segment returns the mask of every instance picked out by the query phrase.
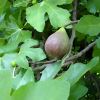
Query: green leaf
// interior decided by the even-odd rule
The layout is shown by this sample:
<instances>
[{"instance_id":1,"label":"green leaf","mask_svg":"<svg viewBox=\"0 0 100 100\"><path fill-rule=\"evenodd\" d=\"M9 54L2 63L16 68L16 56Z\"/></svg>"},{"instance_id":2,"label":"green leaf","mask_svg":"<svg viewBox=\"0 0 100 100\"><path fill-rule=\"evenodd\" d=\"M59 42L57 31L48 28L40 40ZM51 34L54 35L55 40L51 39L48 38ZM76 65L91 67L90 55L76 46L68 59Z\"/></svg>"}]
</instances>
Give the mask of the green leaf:
<instances>
[{"instance_id":1,"label":"green leaf","mask_svg":"<svg viewBox=\"0 0 100 100\"><path fill-rule=\"evenodd\" d=\"M39 44L39 42L37 40L33 39L28 39L26 40L25 41L25 45L24 43L21 47L21 51L22 50L26 48L30 48L36 46L40 45Z\"/></svg>"},{"instance_id":2,"label":"green leaf","mask_svg":"<svg viewBox=\"0 0 100 100\"><path fill-rule=\"evenodd\" d=\"M43 0L51 4L52 5L59 5L68 4L72 3L73 0L56 0L58 1L52 0Z\"/></svg>"},{"instance_id":3,"label":"green leaf","mask_svg":"<svg viewBox=\"0 0 100 100\"><path fill-rule=\"evenodd\" d=\"M7 0L0 0L0 14L3 13L4 10L7 2Z\"/></svg>"},{"instance_id":4,"label":"green leaf","mask_svg":"<svg viewBox=\"0 0 100 100\"><path fill-rule=\"evenodd\" d=\"M99 59L99 63L90 71L94 73L95 72L96 73L100 73L100 61ZM100 60L100 57L99 58Z\"/></svg>"},{"instance_id":5,"label":"green leaf","mask_svg":"<svg viewBox=\"0 0 100 100\"><path fill-rule=\"evenodd\" d=\"M97 11L95 4L94 5L93 0L88 0L86 6L87 10L91 13L95 14ZM92 1L92 2L91 3L91 1Z\"/></svg>"},{"instance_id":6,"label":"green leaf","mask_svg":"<svg viewBox=\"0 0 100 100\"><path fill-rule=\"evenodd\" d=\"M18 0L14 1L13 7L14 6L15 7L26 7L30 1L31 0Z\"/></svg>"},{"instance_id":7,"label":"green leaf","mask_svg":"<svg viewBox=\"0 0 100 100\"><path fill-rule=\"evenodd\" d=\"M94 68L93 67L91 71L93 72L100 73L100 49L96 47L94 47L93 52L93 57L99 56L99 62Z\"/></svg>"},{"instance_id":8,"label":"green leaf","mask_svg":"<svg viewBox=\"0 0 100 100\"><path fill-rule=\"evenodd\" d=\"M97 38L96 44L99 49L100 47L100 36L98 40Z\"/></svg>"},{"instance_id":9,"label":"green leaf","mask_svg":"<svg viewBox=\"0 0 100 100\"><path fill-rule=\"evenodd\" d=\"M70 86L69 82L62 80L60 81L56 79L57 80L52 80L40 81L34 84L32 83L30 83L22 87L16 91L15 92L12 96L13 99L16 100L66 100L68 99L70 90Z\"/></svg>"},{"instance_id":10,"label":"green leaf","mask_svg":"<svg viewBox=\"0 0 100 100\"><path fill-rule=\"evenodd\" d=\"M94 3L98 11L99 10L100 12L100 7L99 3L100 5L100 0L92 0L94 1L90 1Z\"/></svg>"},{"instance_id":11,"label":"green leaf","mask_svg":"<svg viewBox=\"0 0 100 100\"><path fill-rule=\"evenodd\" d=\"M96 57L92 59L88 64L84 64L80 63L72 64L68 70L61 76L60 75L59 79L64 79L70 82L71 86L72 86L77 82L78 82L81 77L88 71L97 65L99 61L99 57Z\"/></svg>"},{"instance_id":12,"label":"green leaf","mask_svg":"<svg viewBox=\"0 0 100 100\"><path fill-rule=\"evenodd\" d=\"M14 76L12 88L15 90L16 90L16 88L20 81L22 77L22 72L21 71Z\"/></svg>"},{"instance_id":13,"label":"green leaf","mask_svg":"<svg viewBox=\"0 0 100 100\"><path fill-rule=\"evenodd\" d=\"M0 55L5 54L3 53L8 53L12 52L16 50L18 45L16 45L13 41L12 43L8 43L2 46L0 46Z\"/></svg>"},{"instance_id":14,"label":"green leaf","mask_svg":"<svg viewBox=\"0 0 100 100\"><path fill-rule=\"evenodd\" d=\"M2 63L4 68L7 69L13 70L12 63L15 59L17 54L18 53L11 53L9 54L5 54L2 58Z\"/></svg>"},{"instance_id":15,"label":"green leaf","mask_svg":"<svg viewBox=\"0 0 100 100\"><path fill-rule=\"evenodd\" d=\"M42 60L46 58L46 56L42 49L40 48L30 48L28 49L27 47L25 52L25 48L23 52L23 53L27 55L26 56L30 57L33 61L38 61Z\"/></svg>"},{"instance_id":16,"label":"green leaf","mask_svg":"<svg viewBox=\"0 0 100 100\"><path fill-rule=\"evenodd\" d=\"M8 43L4 44L6 45L0 46L0 54L2 54L10 52L17 50L17 48L19 44L20 43L26 41L26 40L31 38L32 32L31 32L27 30L23 30L20 28L19 27L17 24L17 23L14 17L10 16L10 21L8 25L7 23L6 31L8 34L12 34L9 36Z\"/></svg>"},{"instance_id":17,"label":"green leaf","mask_svg":"<svg viewBox=\"0 0 100 100\"><path fill-rule=\"evenodd\" d=\"M87 34L91 36L95 36L99 34L100 30L100 22L99 24L100 20L100 17L96 17L92 15L86 15L82 17L79 22L76 26L76 30L81 33Z\"/></svg>"},{"instance_id":18,"label":"green leaf","mask_svg":"<svg viewBox=\"0 0 100 100\"><path fill-rule=\"evenodd\" d=\"M15 77L15 79L14 82L17 82L17 84L15 83L14 84L16 84L15 89L17 89L20 88L21 86L23 86L31 82L34 82L34 75L32 69L31 68L27 69L27 71L25 72L25 74L23 75L23 77L19 77L20 75L19 75ZM18 77L19 77L19 80ZM17 81L18 80L18 81Z\"/></svg>"},{"instance_id":19,"label":"green leaf","mask_svg":"<svg viewBox=\"0 0 100 100\"><path fill-rule=\"evenodd\" d=\"M78 83L73 86L71 88L69 100L78 100L86 94L88 90L88 88L81 84Z\"/></svg>"},{"instance_id":20,"label":"green leaf","mask_svg":"<svg viewBox=\"0 0 100 100\"><path fill-rule=\"evenodd\" d=\"M5 14L1 14L0 17L0 23L4 21Z\"/></svg>"},{"instance_id":21,"label":"green leaf","mask_svg":"<svg viewBox=\"0 0 100 100\"><path fill-rule=\"evenodd\" d=\"M69 4L73 2L73 0L66 0L66 3ZM59 1L60 1L61 0L59 0Z\"/></svg>"},{"instance_id":22,"label":"green leaf","mask_svg":"<svg viewBox=\"0 0 100 100\"><path fill-rule=\"evenodd\" d=\"M98 47L96 45L93 50L93 55L92 53L93 57L99 56L100 58L100 48L96 48Z\"/></svg>"},{"instance_id":23,"label":"green leaf","mask_svg":"<svg viewBox=\"0 0 100 100\"><path fill-rule=\"evenodd\" d=\"M0 17L0 30L3 30L6 26L5 19L4 21L5 15L6 14L1 14Z\"/></svg>"},{"instance_id":24,"label":"green leaf","mask_svg":"<svg viewBox=\"0 0 100 100\"><path fill-rule=\"evenodd\" d=\"M95 13L100 11L100 5L99 7L100 1L100 0L88 0L87 3L86 8L87 6L88 11L92 13Z\"/></svg>"},{"instance_id":25,"label":"green leaf","mask_svg":"<svg viewBox=\"0 0 100 100\"><path fill-rule=\"evenodd\" d=\"M12 78L11 74L9 70L0 70L0 81L1 79L0 84L0 91L2 91L0 94L0 100L7 100L5 99L10 100L11 100L10 94L12 85Z\"/></svg>"},{"instance_id":26,"label":"green leaf","mask_svg":"<svg viewBox=\"0 0 100 100\"><path fill-rule=\"evenodd\" d=\"M26 40L24 44L21 46L20 53L24 54L29 57L34 61L38 61L42 60L46 58L46 56L41 48L34 48L34 47L38 42L36 40L30 39L28 40ZM32 44L33 44L34 45L32 45ZM32 47L33 46L33 49Z\"/></svg>"},{"instance_id":27,"label":"green leaf","mask_svg":"<svg viewBox=\"0 0 100 100\"><path fill-rule=\"evenodd\" d=\"M28 60L27 60L25 55L23 54L18 54L18 56L17 56L15 61L16 63L19 67L27 69L29 66Z\"/></svg>"},{"instance_id":28,"label":"green leaf","mask_svg":"<svg viewBox=\"0 0 100 100\"><path fill-rule=\"evenodd\" d=\"M32 32L28 30L22 30L24 29L19 27L21 26L19 26L17 21L16 20L13 16L10 16L9 19L10 20L7 25L6 29L7 33L11 34L9 38L9 42L7 43L11 43L14 42L16 44L20 44L18 43L23 42L28 39L31 38Z\"/></svg>"},{"instance_id":29,"label":"green leaf","mask_svg":"<svg viewBox=\"0 0 100 100\"><path fill-rule=\"evenodd\" d=\"M32 0L32 4L36 4L37 2L37 0Z\"/></svg>"},{"instance_id":30,"label":"green leaf","mask_svg":"<svg viewBox=\"0 0 100 100\"><path fill-rule=\"evenodd\" d=\"M11 33L19 31L21 30L16 19L15 20L15 16L14 18L11 14L8 18L7 22L5 23L7 24L5 30L6 28L6 32L9 34L13 34Z\"/></svg>"},{"instance_id":31,"label":"green leaf","mask_svg":"<svg viewBox=\"0 0 100 100\"><path fill-rule=\"evenodd\" d=\"M35 4L35 5L27 8L26 11L26 16L27 22L37 30L40 32L42 32L44 28L45 24L45 19L44 14L45 16L45 11L42 5L43 4Z\"/></svg>"},{"instance_id":32,"label":"green leaf","mask_svg":"<svg viewBox=\"0 0 100 100\"><path fill-rule=\"evenodd\" d=\"M56 28L61 27L69 23L71 21L69 19L70 15L68 11L64 9L57 7L47 3L45 3L45 7L49 9L46 9L50 20L52 26Z\"/></svg>"},{"instance_id":33,"label":"green leaf","mask_svg":"<svg viewBox=\"0 0 100 100\"><path fill-rule=\"evenodd\" d=\"M0 46L4 45L5 43L5 39L4 38L0 38Z\"/></svg>"},{"instance_id":34,"label":"green leaf","mask_svg":"<svg viewBox=\"0 0 100 100\"><path fill-rule=\"evenodd\" d=\"M56 63L48 64L44 65L47 67L42 71L42 75L40 80L42 80L53 79L57 74L60 70L61 68L61 62L54 62Z\"/></svg>"},{"instance_id":35,"label":"green leaf","mask_svg":"<svg viewBox=\"0 0 100 100\"><path fill-rule=\"evenodd\" d=\"M0 70L4 69L3 68L2 62L2 58L0 56Z\"/></svg>"},{"instance_id":36,"label":"green leaf","mask_svg":"<svg viewBox=\"0 0 100 100\"><path fill-rule=\"evenodd\" d=\"M28 57L30 58L34 61L38 61L42 60L46 58L46 56L42 49L40 48L35 48L33 47L38 45L38 41L31 39L27 40L26 40L24 44L22 44L20 50L16 59L16 63L21 67L24 68L28 68L29 67L28 60L25 58Z\"/></svg>"},{"instance_id":37,"label":"green leaf","mask_svg":"<svg viewBox=\"0 0 100 100\"><path fill-rule=\"evenodd\" d=\"M66 10L58 7L56 5L60 4L64 2L66 2L62 0L62 2L58 0L57 2L56 0L56 2L52 0L53 1L48 0L46 1L44 1L40 3L38 3L32 6L27 8L26 11L26 16L27 22L37 30L37 31L42 32L44 28L45 24L45 13L47 13L50 19L51 25L56 28L64 26L64 25L69 23L70 22L69 17L70 17L70 13Z\"/></svg>"},{"instance_id":38,"label":"green leaf","mask_svg":"<svg viewBox=\"0 0 100 100\"><path fill-rule=\"evenodd\" d=\"M27 31L19 29L17 30L11 35L8 43L10 44L10 43L14 42L16 44L20 44L18 43L23 42L28 39L31 38L31 32L29 31Z\"/></svg>"}]
</instances>

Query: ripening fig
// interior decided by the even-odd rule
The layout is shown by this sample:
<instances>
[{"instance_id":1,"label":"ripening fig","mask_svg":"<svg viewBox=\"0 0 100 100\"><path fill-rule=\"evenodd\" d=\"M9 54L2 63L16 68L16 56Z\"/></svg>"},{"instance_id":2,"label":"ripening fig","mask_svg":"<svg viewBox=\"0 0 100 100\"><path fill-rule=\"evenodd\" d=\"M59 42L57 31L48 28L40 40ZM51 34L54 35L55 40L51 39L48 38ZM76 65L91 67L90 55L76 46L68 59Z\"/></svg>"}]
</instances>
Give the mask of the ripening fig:
<instances>
[{"instance_id":1,"label":"ripening fig","mask_svg":"<svg viewBox=\"0 0 100 100\"><path fill-rule=\"evenodd\" d=\"M50 58L58 58L58 59L63 57L67 52L68 54L69 48L69 38L67 34L65 29L63 27L61 28L57 31L48 37L48 38L45 43L45 50L47 54Z\"/></svg>"}]
</instances>

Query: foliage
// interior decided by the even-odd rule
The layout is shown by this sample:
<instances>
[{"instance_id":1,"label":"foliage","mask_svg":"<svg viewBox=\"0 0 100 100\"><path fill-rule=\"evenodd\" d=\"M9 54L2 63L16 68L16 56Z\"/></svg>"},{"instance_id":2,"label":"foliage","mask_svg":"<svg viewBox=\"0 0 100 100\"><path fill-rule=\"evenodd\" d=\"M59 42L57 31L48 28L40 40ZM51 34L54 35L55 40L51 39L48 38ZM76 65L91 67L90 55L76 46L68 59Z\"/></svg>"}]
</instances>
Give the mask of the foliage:
<instances>
[{"instance_id":1,"label":"foliage","mask_svg":"<svg viewBox=\"0 0 100 100\"><path fill-rule=\"evenodd\" d=\"M94 100L99 99L100 95L100 87L99 83L100 79L100 36L100 0L78 0L80 1L74 0L0 0L0 81L0 91L2 91L0 94L0 100L58 100L75 100L84 99L91 100L92 97ZM73 59L71 64L65 65L67 60L64 61L65 58L70 58L70 50L69 55L65 56L61 59L57 59L53 61L49 59L45 52L44 47L44 43L48 36L53 33L57 31L60 27L64 27L68 34L70 39L73 34L74 29L76 36L73 43L71 51L71 57L76 57ZM76 13L74 7L77 5L72 4L75 2L78 4ZM89 49L83 53L82 51L86 47ZM73 21L73 16L77 18L76 22ZM83 55L77 57L78 52ZM90 46L94 40L95 45ZM73 14L77 13L77 17ZM90 78L93 81L89 81ZM94 87L94 91L92 88L90 87Z\"/></svg>"}]
</instances>

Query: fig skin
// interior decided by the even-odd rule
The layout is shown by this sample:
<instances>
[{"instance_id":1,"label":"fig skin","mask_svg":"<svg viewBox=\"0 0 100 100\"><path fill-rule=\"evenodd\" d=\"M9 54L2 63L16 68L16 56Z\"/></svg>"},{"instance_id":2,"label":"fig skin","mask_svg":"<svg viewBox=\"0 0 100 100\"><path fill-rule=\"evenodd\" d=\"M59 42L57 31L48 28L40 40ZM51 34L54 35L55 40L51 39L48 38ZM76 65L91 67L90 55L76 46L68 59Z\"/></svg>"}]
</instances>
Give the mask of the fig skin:
<instances>
[{"instance_id":1,"label":"fig skin","mask_svg":"<svg viewBox=\"0 0 100 100\"><path fill-rule=\"evenodd\" d=\"M48 56L48 57L53 58L55 58L59 59L63 57L67 52L68 54L69 48L69 38L67 34L65 29L63 27L61 28L57 31L48 37L45 43L45 50Z\"/></svg>"}]
</instances>

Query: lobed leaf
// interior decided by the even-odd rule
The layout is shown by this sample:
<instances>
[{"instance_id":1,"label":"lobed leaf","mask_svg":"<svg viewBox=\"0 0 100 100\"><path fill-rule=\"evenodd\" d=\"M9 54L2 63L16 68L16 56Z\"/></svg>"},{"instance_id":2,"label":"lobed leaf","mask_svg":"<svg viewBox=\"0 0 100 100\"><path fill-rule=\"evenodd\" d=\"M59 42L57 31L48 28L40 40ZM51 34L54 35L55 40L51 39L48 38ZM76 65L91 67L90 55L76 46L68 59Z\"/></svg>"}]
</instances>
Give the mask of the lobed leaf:
<instances>
[{"instance_id":1,"label":"lobed leaf","mask_svg":"<svg viewBox=\"0 0 100 100\"><path fill-rule=\"evenodd\" d=\"M76 30L81 33L87 34L91 36L95 36L99 34L100 30L100 25L99 21L100 23L100 18L92 15L86 15L82 17L79 22L76 26Z\"/></svg>"},{"instance_id":2,"label":"lobed leaf","mask_svg":"<svg viewBox=\"0 0 100 100\"><path fill-rule=\"evenodd\" d=\"M75 85L71 87L71 90L69 100L78 100L82 98L80 97L82 97L88 92L88 88L85 86L81 84L77 83Z\"/></svg>"},{"instance_id":3,"label":"lobed leaf","mask_svg":"<svg viewBox=\"0 0 100 100\"><path fill-rule=\"evenodd\" d=\"M61 68L61 62L59 61L54 63L43 65L47 67L42 71L42 75L40 80L44 81L42 80L53 79L55 77L60 70Z\"/></svg>"},{"instance_id":4,"label":"lobed leaf","mask_svg":"<svg viewBox=\"0 0 100 100\"><path fill-rule=\"evenodd\" d=\"M45 24L45 14L47 13L50 19L51 25L56 28L64 26L64 25L69 23L70 21L69 16L70 18L70 13L66 10L58 7L55 5L62 4L65 2L64 0L60 1L59 0L55 2L54 0L50 1L51 0L44 0L43 2L39 3L36 4L32 6L27 8L26 11L26 16L27 22L37 30L37 31L42 32L44 28ZM70 0L69 1L70 3Z\"/></svg>"},{"instance_id":5,"label":"lobed leaf","mask_svg":"<svg viewBox=\"0 0 100 100\"><path fill-rule=\"evenodd\" d=\"M70 85L68 81L60 80L60 81L56 79L54 80L52 80L40 81L34 84L32 83L30 83L22 87L16 91L15 92L12 96L13 99L16 100L22 100L20 99L25 100L33 100L31 99L36 100L67 100L69 96L70 89Z\"/></svg>"},{"instance_id":6,"label":"lobed leaf","mask_svg":"<svg viewBox=\"0 0 100 100\"><path fill-rule=\"evenodd\" d=\"M12 83L13 80L10 70L0 70L0 81L1 79L0 84L0 91L2 91L0 94L0 100L7 100L5 99L10 100L11 100L10 91L11 93Z\"/></svg>"},{"instance_id":7,"label":"lobed leaf","mask_svg":"<svg viewBox=\"0 0 100 100\"><path fill-rule=\"evenodd\" d=\"M84 64L80 63L72 64L70 67L62 76L58 77L60 79L64 79L70 82L71 87L72 86L77 82L78 82L81 77L88 71L92 69L94 67L99 63L99 57L96 57L92 59L88 64Z\"/></svg>"},{"instance_id":8,"label":"lobed leaf","mask_svg":"<svg viewBox=\"0 0 100 100\"><path fill-rule=\"evenodd\" d=\"M20 73L15 76L13 83L13 88L16 90L21 87L31 82L35 83L33 82L35 81L33 72L31 68L28 68L24 74L23 76L20 70Z\"/></svg>"},{"instance_id":9,"label":"lobed leaf","mask_svg":"<svg viewBox=\"0 0 100 100\"><path fill-rule=\"evenodd\" d=\"M16 0L15 2L14 0L13 6L16 7L26 7L30 1L31 0Z\"/></svg>"}]
</instances>

